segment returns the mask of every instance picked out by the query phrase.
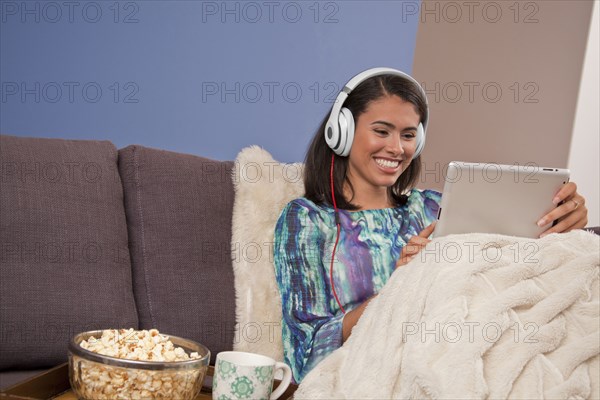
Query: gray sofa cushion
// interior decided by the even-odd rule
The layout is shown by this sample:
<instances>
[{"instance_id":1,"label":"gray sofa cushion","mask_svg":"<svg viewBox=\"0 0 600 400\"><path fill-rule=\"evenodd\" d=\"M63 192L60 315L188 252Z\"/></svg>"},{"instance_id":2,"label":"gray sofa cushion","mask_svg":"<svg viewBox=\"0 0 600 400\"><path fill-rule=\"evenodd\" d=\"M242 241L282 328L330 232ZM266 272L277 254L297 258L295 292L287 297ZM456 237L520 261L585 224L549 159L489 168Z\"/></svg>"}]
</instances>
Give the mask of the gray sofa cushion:
<instances>
[{"instance_id":1,"label":"gray sofa cushion","mask_svg":"<svg viewBox=\"0 0 600 400\"><path fill-rule=\"evenodd\" d=\"M157 328L162 332L198 341L211 349L213 363L216 353L233 348L235 317L235 303L230 245L231 239L231 224L234 195L231 177L232 162L221 162L195 156L136 146L130 146L119 151L119 168L123 183L133 268L134 288L141 329Z\"/></svg>"},{"instance_id":2,"label":"gray sofa cushion","mask_svg":"<svg viewBox=\"0 0 600 400\"><path fill-rule=\"evenodd\" d=\"M26 370L10 371L0 372L0 390L6 390L12 386L22 382L28 379L47 371L47 369L38 369L36 370Z\"/></svg>"},{"instance_id":3,"label":"gray sofa cushion","mask_svg":"<svg viewBox=\"0 0 600 400\"><path fill-rule=\"evenodd\" d=\"M86 330L138 326L137 313L133 295L131 271L121 182L117 173L117 151L110 142L28 138L1 135L0 140L0 290L1 295L0 320L1 329L0 352L0 370L50 367L67 360L67 341L77 332Z\"/></svg>"},{"instance_id":4,"label":"gray sofa cushion","mask_svg":"<svg viewBox=\"0 0 600 400\"><path fill-rule=\"evenodd\" d=\"M600 235L600 226L595 226L597 227L586 227L585 229L590 232L595 234Z\"/></svg>"}]
</instances>

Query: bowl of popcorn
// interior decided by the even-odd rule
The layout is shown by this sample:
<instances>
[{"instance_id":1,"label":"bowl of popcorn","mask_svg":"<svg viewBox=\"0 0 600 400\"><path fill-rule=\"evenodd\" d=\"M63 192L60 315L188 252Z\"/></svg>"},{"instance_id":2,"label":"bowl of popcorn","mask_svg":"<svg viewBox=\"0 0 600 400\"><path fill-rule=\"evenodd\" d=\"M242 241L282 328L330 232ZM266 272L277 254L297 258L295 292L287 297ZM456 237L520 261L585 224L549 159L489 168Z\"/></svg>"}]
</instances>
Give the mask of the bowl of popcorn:
<instances>
[{"instance_id":1,"label":"bowl of popcorn","mask_svg":"<svg viewBox=\"0 0 600 400\"><path fill-rule=\"evenodd\" d=\"M206 347L193 341L174 336L162 334L156 329L145 330L123 329L110 329L85 332L77 334L68 345L69 377L72 388L79 399L194 399L200 390L209 364L210 352Z\"/></svg>"}]
</instances>

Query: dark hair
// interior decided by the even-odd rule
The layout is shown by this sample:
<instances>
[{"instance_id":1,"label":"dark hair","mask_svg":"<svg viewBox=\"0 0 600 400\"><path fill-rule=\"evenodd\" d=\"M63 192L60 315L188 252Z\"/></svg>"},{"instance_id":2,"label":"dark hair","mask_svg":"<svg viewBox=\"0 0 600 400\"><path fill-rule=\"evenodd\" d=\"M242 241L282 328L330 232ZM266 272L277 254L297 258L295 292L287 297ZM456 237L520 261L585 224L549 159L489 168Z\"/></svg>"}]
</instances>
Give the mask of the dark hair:
<instances>
[{"instance_id":1,"label":"dark hair","mask_svg":"<svg viewBox=\"0 0 600 400\"><path fill-rule=\"evenodd\" d=\"M403 77L395 75L380 75L368 79L360 83L350 94L344 104L352 113L356 121L366 110L370 103L383 97L395 95L415 106L415 110L419 115L421 121L425 126L428 118L426 100L415 83ZM304 179L305 197L318 204L324 204L332 206L332 198L330 184L330 176L331 158L334 153L325 142L324 131L329 115L329 113L321 123L312 140L305 158ZM388 194L397 206L404 205L408 197L402 193L413 187L419 176L421 168L421 159L420 155L411 161L409 166L392 186L388 188ZM343 196L343 185L347 181L352 191L354 190L346 175L349 161L348 157L335 156L334 169L333 173L335 197L338 209L355 210L360 207Z\"/></svg>"}]
</instances>

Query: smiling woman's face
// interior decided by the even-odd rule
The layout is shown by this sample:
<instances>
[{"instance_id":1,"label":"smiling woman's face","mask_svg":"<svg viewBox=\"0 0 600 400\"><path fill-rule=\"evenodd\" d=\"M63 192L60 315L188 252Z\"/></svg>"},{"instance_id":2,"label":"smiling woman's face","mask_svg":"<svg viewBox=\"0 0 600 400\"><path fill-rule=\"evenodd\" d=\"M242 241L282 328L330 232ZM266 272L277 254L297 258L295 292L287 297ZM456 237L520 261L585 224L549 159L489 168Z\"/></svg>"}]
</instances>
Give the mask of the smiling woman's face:
<instances>
[{"instance_id":1,"label":"smiling woman's face","mask_svg":"<svg viewBox=\"0 0 600 400\"><path fill-rule=\"evenodd\" d=\"M355 194L362 191L381 191L387 193L387 188L393 185L402 173L409 165L415 152L417 143L416 136L420 118L413 104L405 101L396 95L383 97L370 103L364 113L359 116L356 122L355 136L349 156L347 176L353 186Z\"/></svg>"}]
</instances>

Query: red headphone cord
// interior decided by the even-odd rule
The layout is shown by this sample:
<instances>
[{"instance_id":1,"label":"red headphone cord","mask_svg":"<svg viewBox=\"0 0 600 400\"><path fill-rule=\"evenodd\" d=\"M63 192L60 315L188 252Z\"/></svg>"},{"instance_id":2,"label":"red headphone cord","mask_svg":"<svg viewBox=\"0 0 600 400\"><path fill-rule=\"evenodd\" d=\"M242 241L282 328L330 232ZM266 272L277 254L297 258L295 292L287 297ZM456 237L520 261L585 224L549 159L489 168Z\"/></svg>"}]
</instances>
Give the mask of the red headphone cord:
<instances>
[{"instance_id":1,"label":"red headphone cord","mask_svg":"<svg viewBox=\"0 0 600 400\"><path fill-rule=\"evenodd\" d=\"M335 255L336 250L340 234L340 223L336 201L334 191L333 177L334 163L335 154L332 154L331 162L330 175L330 185L334 210L335 221L337 230L335 243L333 248L330 266L330 285L331 285L335 300L336 300L343 314L347 313L346 312L339 299L336 292L333 277L333 270Z\"/></svg>"}]
</instances>

